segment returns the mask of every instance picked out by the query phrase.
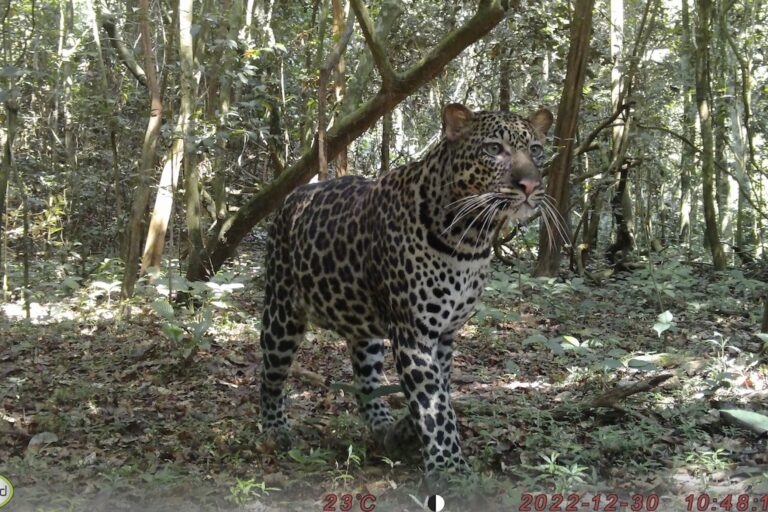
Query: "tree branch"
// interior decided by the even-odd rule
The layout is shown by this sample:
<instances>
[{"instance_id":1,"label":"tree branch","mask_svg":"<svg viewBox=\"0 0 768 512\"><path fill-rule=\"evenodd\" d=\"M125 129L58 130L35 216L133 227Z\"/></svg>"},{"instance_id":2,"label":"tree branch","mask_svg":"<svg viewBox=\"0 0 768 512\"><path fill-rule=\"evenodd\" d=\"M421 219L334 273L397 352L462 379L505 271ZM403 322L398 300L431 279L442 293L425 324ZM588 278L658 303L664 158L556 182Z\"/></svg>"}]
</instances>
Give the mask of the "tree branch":
<instances>
[{"instance_id":1,"label":"tree branch","mask_svg":"<svg viewBox=\"0 0 768 512\"><path fill-rule=\"evenodd\" d=\"M466 48L484 36L504 18L507 3L503 0L481 0L477 13L461 27L448 34L436 47L403 75L392 90L381 89L376 95L351 113L343 117L329 130L327 142L328 159L334 158L344 148L415 90L432 79L454 58ZM318 149L316 143L284 172L255 195L233 215L214 226L213 234L207 245L211 259L202 268L190 266L187 275L190 280L203 279L212 276L234 252L241 239L261 220L280 205L288 194L297 186L307 182L316 173L318 165Z\"/></svg>"},{"instance_id":2,"label":"tree branch","mask_svg":"<svg viewBox=\"0 0 768 512\"><path fill-rule=\"evenodd\" d=\"M147 77L145 72L135 58L132 52L121 39L119 30L112 15L104 15L101 20L101 25L107 33L111 44L119 56L122 62L131 73L143 86L147 87Z\"/></svg>"},{"instance_id":3,"label":"tree branch","mask_svg":"<svg viewBox=\"0 0 768 512\"><path fill-rule=\"evenodd\" d=\"M591 144L601 131L610 126L620 115L631 107L631 103L625 103L617 108L613 114L597 126L584 140L574 152L574 157L578 156L586 152L591 148Z\"/></svg>"},{"instance_id":4,"label":"tree branch","mask_svg":"<svg viewBox=\"0 0 768 512\"><path fill-rule=\"evenodd\" d=\"M360 26L376 66L382 78L382 89L390 91L396 79L396 74L386 56L386 49L375 30L366 6L359 0L351 0L350 4Z\"/></svg>"}]
</instances>

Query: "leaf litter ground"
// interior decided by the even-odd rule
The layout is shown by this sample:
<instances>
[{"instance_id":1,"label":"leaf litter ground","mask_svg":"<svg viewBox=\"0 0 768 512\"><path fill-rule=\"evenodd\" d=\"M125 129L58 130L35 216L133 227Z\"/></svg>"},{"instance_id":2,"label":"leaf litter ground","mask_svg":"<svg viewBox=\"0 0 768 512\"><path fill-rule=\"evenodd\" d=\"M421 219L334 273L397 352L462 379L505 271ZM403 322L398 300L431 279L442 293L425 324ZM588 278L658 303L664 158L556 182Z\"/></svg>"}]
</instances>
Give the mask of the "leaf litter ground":
<instances>
[{"instance_id":1,"label":"leaf litter ground","mask_svg":"<svg viewBox=\"0 0 768 512\"><path fill-rule=\"evenodd\" d=\"M338 510L351 503L353 509L419 511L430 492L421 480L417 452L384 453L361 423L347 385L353 380L344 342L331 332L312 329L300 351L288 388L295 435L293 450L280 454L259 435L258 376L261 362L258 340L262 279L260 243L225 272L225 282L238 286L211 285L194 311L177 307L174 313L152 306L166 289L145 283L141 297L130 304L131 314L121 314L109 269L75 285L61 275L67 268L38 268L39 286L31 323L20 319L21 302L7 302L0 317L0 414L0 472L15 485L16 495L4 511L120 510ZM715 274L704 265L685 265L669 259L595 286L571 275L566 279L534 279L497 266L477 315L465 326L456 342L453 384L464 448L476 474L442 488L447 510L517 510L527 494L546 495L548 509L558 496L580 495L580 503L601 499L602 510L613 493L623 500L660 498L659 510L687 510L686 497L768 494L768 454L759 427L739 428L719 414L720 409L752 411L760 418L768 412L768 369L763 342L757 338L764 285L736 271ZM404 414L402 394L387 396L399 414ZM387 372L391 385L397 380L389 357Z\"/></svg>"}]
</instances>

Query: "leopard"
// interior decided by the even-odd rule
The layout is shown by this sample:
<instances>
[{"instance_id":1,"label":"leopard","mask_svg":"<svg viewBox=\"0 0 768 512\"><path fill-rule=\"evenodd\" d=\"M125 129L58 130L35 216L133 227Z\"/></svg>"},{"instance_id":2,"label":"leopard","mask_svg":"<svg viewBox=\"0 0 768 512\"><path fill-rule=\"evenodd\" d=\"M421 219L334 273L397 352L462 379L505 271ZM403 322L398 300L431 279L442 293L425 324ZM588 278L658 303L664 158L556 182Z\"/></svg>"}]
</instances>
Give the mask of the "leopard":
<instances>
[{"instance_id":1,"label":"leopard","mask_svg":"<svg viewBox=\"0 0 768 512\"><path fill-rule=\"evenodd\" d=\"M267 236L265 271L264 305L260 337L263 364L260 385L261 431L287 446L290 442L284 385L308 324L333 331L347 340L359 411L375 438L392 447L410 434L420 449L426 476L472 472L461 448L457 417L451 399L451 374L454 339L477 305L490 270L493 240L501 226L528 219L547 202L540 171L546 159L544 144L554 116L544 107L526 117L507 111L476 111L456 102L442 107L442 130L438 141L419 159L392 169L377 179L351 175L301 186L288 195L275 215ZM397 374L407 407L405 418L396 421L384 397L374 394L382 383L387 338L390 342Z\"/></svg>"}]
</instances>

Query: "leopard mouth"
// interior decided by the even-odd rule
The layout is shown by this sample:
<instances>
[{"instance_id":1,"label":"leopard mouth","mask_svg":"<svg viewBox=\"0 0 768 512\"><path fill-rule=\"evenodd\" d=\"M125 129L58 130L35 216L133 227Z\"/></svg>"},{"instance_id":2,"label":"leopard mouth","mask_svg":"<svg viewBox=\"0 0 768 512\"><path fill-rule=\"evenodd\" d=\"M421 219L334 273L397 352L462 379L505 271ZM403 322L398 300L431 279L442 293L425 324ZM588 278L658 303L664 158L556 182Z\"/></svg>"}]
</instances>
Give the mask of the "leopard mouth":
<instances>
[{"instance_id":1,"label":"leopard mouth","mask_svg":"<svg viewBox=\"0 0 768 512\"><path fill-rule=\"evenodd\" d=\"M508 187L500 187L498 190L500 194L508 195L513 201L511 204L515 210L519 211L527 207L530 211L527 213L530 214L539 207L538 202L532 200L533 198L533 194L527 197L519 190ZM519 197L523 195L523 199Z\"/></svg>"}]
</instances>

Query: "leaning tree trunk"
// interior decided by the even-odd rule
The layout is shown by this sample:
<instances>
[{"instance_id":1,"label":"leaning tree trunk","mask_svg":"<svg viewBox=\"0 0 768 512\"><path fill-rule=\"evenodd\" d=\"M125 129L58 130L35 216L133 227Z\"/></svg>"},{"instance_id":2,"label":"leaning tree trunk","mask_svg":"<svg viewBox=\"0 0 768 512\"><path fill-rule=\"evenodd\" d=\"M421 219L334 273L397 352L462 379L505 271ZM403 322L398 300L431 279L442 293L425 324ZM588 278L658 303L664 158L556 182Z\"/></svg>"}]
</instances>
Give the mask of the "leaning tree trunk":
<instances>
[{"instance_id":1,"label":"leaning tree trunk","mask_svg":"<svg viewBox=\"0 0 768 512\"><path fill-rule=\"evenodd\" d=\"M576 0L570 34L570 46L568 55L566 76L561 100L559 105L555 133L555 142L558 146L558 154L549 168L547 192L554 200L562 218L566 219L564 229L569 230L567 219L569 215L569 180L575 145L575 137L581 100L591 33L594 0ZM552 276L557 273L560 263L560 250L564 241L560 237L548 238L547 230L541 229L539 245L540 251L534 275L539 276Z\"/></svg>"},{"instance_id":2,"label":"leaning tree trunk","mask_svg":"<svg viewBox=\"0 0 768 512\"><path fill-rule=\"evenodd\" d=\"M341 118L327 134L326 146L328 159L334 158L355 139L415 90L435 77L464 49L484 36L504 18L508 2L501 0L482 0L475 15L461 27L451 32L431 51L414 66L402 73L395 73L386 57L384 46L373 29L373 25L366 10L359 0L353 0L352 4L382 79L381 89L375 96L349 114ZM234 214L221 222L217 222L206 246L210 258L195 265L189 265L187 275L190 280L206 279L215 273L234 252L239 243L252 227L280 205L284 199L295 187L308 181L318 170L318 147L314 145L276 179L255 195Z\"/></svg>"},{"instance_id":3,"label":"leaning tree trunk","mask_svg":"<svg viewBox=\"0 0 768 512\"><path fill-rule=\"evenodd\" d=\"M702 145L701 161L702 165L702 199L705 222L705 244L711 252L713 264L716 270L724 270L726 266L726 257L720 239L714 195L714 144L709 62L709 46L711 39L711 22L712 0L697 0L698 14L696 61L696 97L699 116Z\"/></svg>"},{"instance_id":4,"label":"leaning tree trunk","mask_svg":"<svg viewBox=\"0 0 768 512\"><path fill-rule=\"evenodd\" d=\"M150 93L150 114L142 148L139 169L129 221L126 240L125 261L125 272L123 280L121 293L122 297L127 298L132 296L138 275L141 243L141 237L144 231L143 222L150 196L150 182L155 164L156 151L162 120L162 104L155 70L154 57L150 38L149 21L149 0L139 0L139 18L148 88Z\"/></svg>"}]
</instances>

